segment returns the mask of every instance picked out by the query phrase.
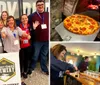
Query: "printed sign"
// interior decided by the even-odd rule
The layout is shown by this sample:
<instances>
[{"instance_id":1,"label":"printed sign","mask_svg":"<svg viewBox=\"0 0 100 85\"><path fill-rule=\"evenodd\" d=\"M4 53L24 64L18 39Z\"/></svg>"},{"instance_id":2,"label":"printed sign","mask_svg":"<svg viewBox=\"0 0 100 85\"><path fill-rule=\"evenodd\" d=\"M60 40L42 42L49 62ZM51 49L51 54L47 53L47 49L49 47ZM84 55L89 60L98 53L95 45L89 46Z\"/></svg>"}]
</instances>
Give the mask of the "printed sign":
<instances>
[{"instance_id":1,"label":"printed sign","mask_svg":"<svg viewBox=\"0 0 100 85\"><path fill-rule=\"evenodd\" d=\"M6 53L0 54L0 85L21 85L20 71L19 62L19 53L18 52L16 53Z\"/></svg>"},{"instance_id":2,"label":"printed sign","mask_svg":"<svg viewBox=\"0 0 100 85\"><path fill-rule=\"evenodd\" d=\"M0 17L3 10L4 12L6 10L10 16L11 15L15 17L15 18L19 18L19 4L18 0L0 0ZM36 1L38 0L23 0L22 4L23 2L23 14L25 14L30 15L30 14L32 10L32 13L36 11ZM49 4L47 0L46 2L45 5L45 10L46 12L48 7L49 9ZM26 14L26 12L27 12L27 13Z\"/></svg>"}]
</instances>

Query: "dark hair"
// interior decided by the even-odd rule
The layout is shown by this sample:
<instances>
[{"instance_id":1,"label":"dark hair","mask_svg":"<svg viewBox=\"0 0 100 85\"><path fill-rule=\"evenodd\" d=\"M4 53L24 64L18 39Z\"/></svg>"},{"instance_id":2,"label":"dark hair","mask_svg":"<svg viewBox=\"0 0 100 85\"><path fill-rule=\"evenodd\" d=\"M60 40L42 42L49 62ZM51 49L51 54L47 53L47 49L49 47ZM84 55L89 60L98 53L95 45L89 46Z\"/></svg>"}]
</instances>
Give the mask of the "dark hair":
<instances>
[{"instance_id":1,"label":"dark hair","mask_svg":"<svg viewBox=\"0 0 100 85\"><path fill-rule=\"evenodd\" d=\"M65 46L61 45L62 44L58 44L54 46L51 48L51 52L57 59L57 57L63 50L67 51Z\"/></svg>"},{"instance_id":2,"label":"dark hair","mask_svg":"<svg viewBox=\"0 0 100 85\"><path fill-rule=\"evenodd\" d=\"M88 56L85 56L84 60L85 58L85 60L89 58Z\"/></svg>"},{"instance_id":3,"label":"dark hair","mask_svg":"<svg viewBox=\"0 0 100 85\"><path fill-rule=\"evenodd\" d=\"M44 0L37 0L36 3L37 6L37 3L42 2L44 3Z\"/></svg>"},{"instance_id":4,"label":"dark hair","mask_svg":"<svg viewBox=\"0 0 100 85\"><path fill-rule=\"evenodd\" d=\"M7 18L9 16L7 11L2 11L1 16L2 21L3 19L2 18L2 14L5 13L7 14Z\"/></svg>"},{"instance_id":5,"label":"dark hair","mask_svg":"<svg viewBox=\"0 0 100 85\"><path fill-rule=\"evenodd\" d=\"M16 22L13 16L8 16L7 20L7 24L9 21L9 19L13 18L14 22L14 27L16 27ZM8 27L8 24L7 25Z\"/></svg>"}]
</instances>

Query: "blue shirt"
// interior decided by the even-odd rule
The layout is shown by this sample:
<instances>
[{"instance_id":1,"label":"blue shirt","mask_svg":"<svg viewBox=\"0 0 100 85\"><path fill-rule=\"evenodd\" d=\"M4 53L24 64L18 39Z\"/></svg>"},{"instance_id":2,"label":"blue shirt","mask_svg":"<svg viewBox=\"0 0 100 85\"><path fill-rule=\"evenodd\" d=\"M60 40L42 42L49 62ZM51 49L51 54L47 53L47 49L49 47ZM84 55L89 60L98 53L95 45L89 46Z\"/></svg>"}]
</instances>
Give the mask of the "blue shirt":
<instances>
[{"instance_id":1,"label":"blue shirt","mask_svg":"<svg viewBox=\"0 0 100 85\"><path fill-rule=\"evenodd\" d=\"M51 53L51 79L57 79L61 77L61 72L63 76L63 73L67 70L71 71L69 72L74 72L75 70L73 66L73 65L70 64L57 59L56 60L56 56L55 58Z\"/></svg>"}]
</instances>

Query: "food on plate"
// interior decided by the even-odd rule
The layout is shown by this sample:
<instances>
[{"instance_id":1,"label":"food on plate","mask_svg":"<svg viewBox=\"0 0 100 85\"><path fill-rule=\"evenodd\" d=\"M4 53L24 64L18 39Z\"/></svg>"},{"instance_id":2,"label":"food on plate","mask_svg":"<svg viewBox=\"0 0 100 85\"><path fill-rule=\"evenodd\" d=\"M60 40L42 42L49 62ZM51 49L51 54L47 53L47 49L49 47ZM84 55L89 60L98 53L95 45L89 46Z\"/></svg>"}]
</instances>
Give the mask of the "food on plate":
<instances>
[{"instance_id":1,"label":"food on plate","mask_svg":"<svg viewBox=\"0 0 100 85\"><path fill-rule=\"evenodd\" d=\"M99 28L98 22L92 18L90 18L90 17L85 15L75 14L76 15L68 16L69 17L65 18L64 23L64 27L68 30L74 33L83 35L87 35L92 34L98 30Z\"/></svg>"}]
</instances>

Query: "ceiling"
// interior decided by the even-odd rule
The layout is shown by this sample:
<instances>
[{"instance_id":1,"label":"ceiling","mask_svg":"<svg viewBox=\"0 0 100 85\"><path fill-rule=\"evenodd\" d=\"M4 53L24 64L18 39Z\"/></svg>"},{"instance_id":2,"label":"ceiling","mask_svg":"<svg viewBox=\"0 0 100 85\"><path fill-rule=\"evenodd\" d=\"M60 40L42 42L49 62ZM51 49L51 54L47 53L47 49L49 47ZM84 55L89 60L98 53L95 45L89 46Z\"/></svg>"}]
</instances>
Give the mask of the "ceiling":
<instances>
[{"instance_id":1,"label":"ceiling","mask_svg":"<svg viewBox=\"0 0 100 85\"><path fill-rule=\"evenodd\" d=\"M94 56L96 52L96 55L100 55L100 43L88 43L90 42L86 43L61 43L57 42L55 43L51 43L51 45L50 43L51 47L57 44L58 43L59 44L65 45L67 50L73 53L78 53L79 50L79 53L85 56L87 55L90 56Z\"/></svg>"}]
</instances>

